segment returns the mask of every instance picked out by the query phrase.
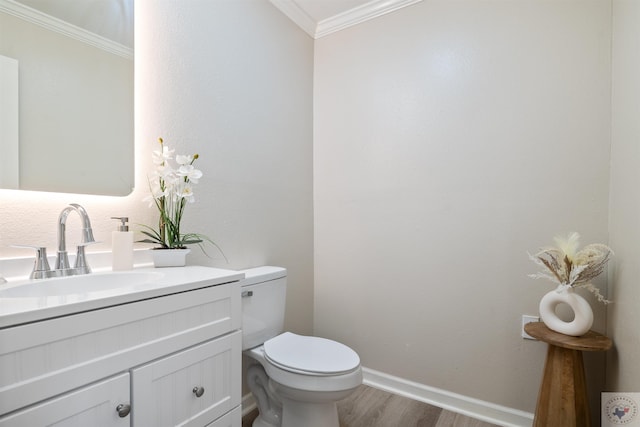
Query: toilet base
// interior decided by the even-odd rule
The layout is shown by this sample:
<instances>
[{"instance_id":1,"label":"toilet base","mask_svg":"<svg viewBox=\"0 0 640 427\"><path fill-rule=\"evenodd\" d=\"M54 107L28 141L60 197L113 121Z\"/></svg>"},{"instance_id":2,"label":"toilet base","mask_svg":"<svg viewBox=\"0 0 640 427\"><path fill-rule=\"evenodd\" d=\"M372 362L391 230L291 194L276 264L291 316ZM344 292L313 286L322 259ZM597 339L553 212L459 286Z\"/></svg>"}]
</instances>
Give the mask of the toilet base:
<instances>
[{"instance_id":1,"label":"toilet base","mask_svg":"<svg viewBox=\"0 0 640 427\"><path fill-rule=\"evenodd\" d=\"M296 401L288 401L288 399L282 399L283 408L282 419L282 427L298 427L302 426L309 427L339 427L339 423L337 407L336 403L307 403Z\"/></svg>"},{"instance_id":2,"label":"toilet base","mask_svg":"<svg viewBox=\"0 0 640 427\"><path fill-rule=\"evenodd\" d=\"M252 426L253 427L281 427L281 425L275 425L267 422L260 416L259 416L253 421Z\"/></svg>"},{"instance_id":3,"label":"toilet base","mask_svg":"<svg viewBox=\"0 0 640 427\"><path fill-rule=\"evenodd\" d=\"M345 390L329 391L307 391L289 387L275 381L267 376L263 366L258 363L252 363L247 370L247 383L257 403L259 415L253 422L252 427L340 427L336 402L349 396L357 387L350 388Z\"/></svg>"},{"instance_id":4,"label":"toilet base","mask_svg":"<svg viewBox=\"0 0 640 427\"><path fill-rule=\"evenodd\" d=\"M289 387L270 379L269 384L271 389L275 395L277 395L282 407L281 427L339 427L339 420L337 406L337 402L345 398L354 392L355 388L344 390L325 392L313 392L301 390Z\"/></svg>"},{"instance_id":5,"label":"toilet base","mask_svg":"<svg viewBox=\"0 0 640 427\"><path fill-rule=\"evenodd\" d=\"M282 407L280 402L273 393L269 384L269 379L262 365L254 362L247 370L247 383L256 401L258 407L259 413L258 417L252 422L252 427L281 427Z\"/></svg>"}]
</instances>

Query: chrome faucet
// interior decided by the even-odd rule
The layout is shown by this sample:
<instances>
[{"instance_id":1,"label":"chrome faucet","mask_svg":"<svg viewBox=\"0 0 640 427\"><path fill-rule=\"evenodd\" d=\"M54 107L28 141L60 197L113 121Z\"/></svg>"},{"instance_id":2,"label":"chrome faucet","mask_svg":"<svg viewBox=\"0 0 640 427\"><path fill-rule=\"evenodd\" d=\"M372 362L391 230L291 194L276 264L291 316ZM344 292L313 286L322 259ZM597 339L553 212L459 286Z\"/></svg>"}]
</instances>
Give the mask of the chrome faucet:
<instances>
[{"instance_id":1,"label":"chrome faucet","mask_svg":"<svg viewBox=\"0 0 640 427\"><path fill-rule=\"evenodd\" d=\"M77 204L71 204L63 209L59 216L57 228L58 234L58 250L54 271L50 268L46 251L46 247L41 246L19 245L12 245L13 247L22 248L30 248L36 250L36 257L33 270L30 275L30 279L41 279L54 277L87 274L92 272L86 261L85 246L95 243L89 217L85 209L81 206ZM69 265L68 255L66 249L66 222L68 215L72 212L77 212L82 221L82 240L77 249L75 264L73 268Z\"/></svg>"},{"instance_id":2,"label":"chrome faucet","mask_svg":"<svg viewBox=\"0 0 640 427\"><path fill-rule=\"evenodd\" d=\"M71 204L63 209L58 218L58 249L55 267L55 276L62 276L82 274L89 274L91 270L86 261L85 250L85 246L90 244L95 243L89 217L85 209L78 204ZM82 221L82 242L78 245L75 264L73 268L70 267L66 248L66 222L68 215L72 212L77 212Z\"/></svg>"}]
</instances>

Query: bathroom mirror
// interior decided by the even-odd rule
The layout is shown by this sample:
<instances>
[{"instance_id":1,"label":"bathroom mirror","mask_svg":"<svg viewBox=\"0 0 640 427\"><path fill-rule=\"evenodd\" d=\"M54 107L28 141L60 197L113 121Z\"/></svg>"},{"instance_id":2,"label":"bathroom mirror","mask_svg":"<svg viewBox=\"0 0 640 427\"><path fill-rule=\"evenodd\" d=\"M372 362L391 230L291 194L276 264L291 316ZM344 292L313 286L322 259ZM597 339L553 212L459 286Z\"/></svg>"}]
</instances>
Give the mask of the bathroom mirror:
<instances>
[{"instance_id":1,"label":"bathroom mirror","mask_svg":"<svg viewBox=\"0 0 640 427\"><path fill-rule=\"evenodd\" d=\"M0 151L10 153L15 145L16 158L0 161L0 186L4 188L71 193L124 196L132 192L134 181L134 83L133 40L133 0L0 0L0 56L17 65L17 82L6 72L0 73L2 88L17 86L17 111L8 111L12 106L0 105L0 122L4 129L0 134ZM17 173L17 179L2 179L4 169L6 174ZM17 124L17 132L7 132L12 122Z\"/></svg>"}]
</instances>

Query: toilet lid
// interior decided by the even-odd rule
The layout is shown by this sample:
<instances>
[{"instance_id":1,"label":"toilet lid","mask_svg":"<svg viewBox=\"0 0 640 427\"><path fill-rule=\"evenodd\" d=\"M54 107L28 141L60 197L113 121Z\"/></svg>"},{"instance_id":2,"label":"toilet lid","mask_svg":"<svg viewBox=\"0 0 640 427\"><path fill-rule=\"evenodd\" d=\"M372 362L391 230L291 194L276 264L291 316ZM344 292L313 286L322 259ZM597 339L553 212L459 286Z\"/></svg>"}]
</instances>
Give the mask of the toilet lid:
<instances>
[{"instance_id":1,"label":"toilet lid","mask_svg":"<svg viewBox=\"0 0 640 427\"><path fill-rule=\"evenodd\" d=\"M360 360L356 352L344 344L322 338L296 335L290 332L286 332L263 343L266 357L277 365L299 371L321 374L338 374L351 371L359 366Z\"/></svg>"}]
</instances>

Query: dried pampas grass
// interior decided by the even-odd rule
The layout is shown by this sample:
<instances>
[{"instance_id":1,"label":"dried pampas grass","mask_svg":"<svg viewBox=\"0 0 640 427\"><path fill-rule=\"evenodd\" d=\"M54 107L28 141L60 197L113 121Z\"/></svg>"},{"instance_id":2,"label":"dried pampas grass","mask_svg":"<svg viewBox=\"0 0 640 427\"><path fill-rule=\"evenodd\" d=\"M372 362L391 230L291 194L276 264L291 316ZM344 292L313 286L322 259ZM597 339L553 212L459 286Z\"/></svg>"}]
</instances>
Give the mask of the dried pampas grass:
<instances>
[{"instance_id":1,"label":"dried pampas grass","mask_svg":"<svg viewBox=\"0 0 640 427\"><path fill-rule=\"evenodd\" d=\"M593 293L599 301L606 304L610 302L604 298L596 287L589 282L602 273L613 252L609 247L603 244L592 244L585 246L582 250L578 250L580 236L577 232L569 233L567 238L555 237L556 247L543 248L535 254L529 256L535 263L545 268L545 271L536 273L528 276L536 279L543 278L567 287L583 287Z\"/></svg>"}]
</instances>

